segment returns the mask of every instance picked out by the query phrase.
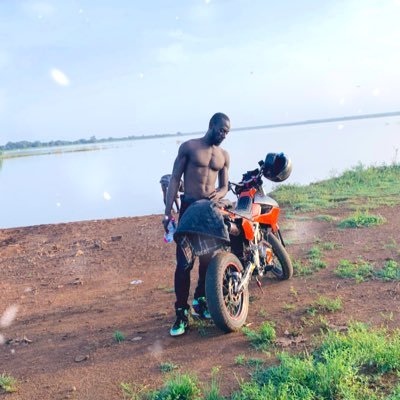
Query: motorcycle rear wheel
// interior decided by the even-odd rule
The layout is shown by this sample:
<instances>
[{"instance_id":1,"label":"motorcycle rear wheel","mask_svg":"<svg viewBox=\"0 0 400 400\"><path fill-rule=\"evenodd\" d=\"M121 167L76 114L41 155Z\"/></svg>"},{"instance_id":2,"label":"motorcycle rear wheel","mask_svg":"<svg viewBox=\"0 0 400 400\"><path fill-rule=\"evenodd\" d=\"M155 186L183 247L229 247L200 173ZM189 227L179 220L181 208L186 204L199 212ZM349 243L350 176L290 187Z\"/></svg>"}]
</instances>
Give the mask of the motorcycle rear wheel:
<instances>
[{"instance_id":1,"label":"motorcycle rear wheel","mask_svg":"<svg viewBox=\"0 0 400 400\"><path fill-rule=\"evenodd\" d=\"M270 271L280 280L287 280L291 278L293 274L293 267L289 256L286 250L278 238L274 234L270 232L267 236L267 241L271 246L273 253L273 267Z\"/></svg>"},{"instance_id":2,"label":"motorcycle rear wheel","mask_svg":"<svg viewBox=\"0 0 400 400\"><path fill-rule=\"evenodd\" d=\"M227 333L239 330L244 324L248 315L249 303L249 292L247 287L239 294L234 295L233 287L237 282L236 273L243 274L243 267L240 261L234 254L227 252L221 252L212 258L207 270L206 281L206 295L208 307L212 318L217 326L223 331Z\"/></svg>"}]
</instances>

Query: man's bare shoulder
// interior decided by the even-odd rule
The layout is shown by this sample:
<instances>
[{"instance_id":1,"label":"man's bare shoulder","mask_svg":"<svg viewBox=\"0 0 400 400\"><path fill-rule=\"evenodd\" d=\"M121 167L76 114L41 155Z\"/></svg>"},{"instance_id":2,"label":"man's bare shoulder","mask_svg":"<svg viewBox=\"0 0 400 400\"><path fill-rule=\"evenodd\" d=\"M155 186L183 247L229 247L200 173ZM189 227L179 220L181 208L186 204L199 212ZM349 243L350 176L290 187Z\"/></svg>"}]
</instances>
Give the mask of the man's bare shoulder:
<instances>
[{"instance_id":1,"label":"man's bare shoulder","mask_svg":"<svg viewBox=\"0 0 400 400\"><path fill-rule=\"evenodd\" d=\"M183 151L189 151L193 149L197 149L201 144L201 139L197 138L195 139L191 139L186 141L181 144L180 149Z\"/></svg>"},{"instance_id":2,"label":"man's bare shoulder","mask_svg":"<svg viewBox=\"0 0 400 400\"><path fill-rule=\"evenodd\" d=\"M222 151L221 152L226 159L229 159L229 155L228 151L224 149L221 147L218 148Z\"/></svg>"}]
</instances>

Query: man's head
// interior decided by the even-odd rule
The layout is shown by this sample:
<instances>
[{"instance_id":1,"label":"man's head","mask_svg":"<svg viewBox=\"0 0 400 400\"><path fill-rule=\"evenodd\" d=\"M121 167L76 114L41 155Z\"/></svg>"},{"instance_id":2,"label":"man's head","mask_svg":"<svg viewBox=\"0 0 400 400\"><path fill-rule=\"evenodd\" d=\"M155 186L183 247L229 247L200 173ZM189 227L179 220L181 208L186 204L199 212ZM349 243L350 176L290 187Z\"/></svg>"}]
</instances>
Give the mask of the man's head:
<instances>
[{"instance_id":1,"label":"man's head","mask_svg":"<svg viewBox=\"0 0 400 400\"><path fill-rule=\"evenodd\" d=\"M207 135L211 144L214 145L219 146L226 137L230 130L230 120L228 116L222 113L215 113L210 120Z\"/></svg>"}]
</instances>

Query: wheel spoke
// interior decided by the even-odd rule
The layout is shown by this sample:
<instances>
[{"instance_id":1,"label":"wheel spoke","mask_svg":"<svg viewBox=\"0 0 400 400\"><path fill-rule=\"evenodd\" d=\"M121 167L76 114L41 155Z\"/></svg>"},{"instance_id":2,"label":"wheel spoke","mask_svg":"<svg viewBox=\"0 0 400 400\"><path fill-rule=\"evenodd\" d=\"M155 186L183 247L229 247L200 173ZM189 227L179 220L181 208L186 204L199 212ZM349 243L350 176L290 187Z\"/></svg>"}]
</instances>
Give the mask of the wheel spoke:
<instances>
[{"instance_id":1,"label":"wheel spoke","mask_svg":"<svg viewBox=\"0 0 400 400\"><path fill-rule=\"evenodd\" d=\"M243 298L243 294L235 295L233 292L233 288L235 283L234 278L233 272L238 272L237 266L232 265L228 265L225 271L222 284L222 293L225 305L228 312L233 318L240 314L240 312L242 305Z\"/></svg>"}]
</instances>

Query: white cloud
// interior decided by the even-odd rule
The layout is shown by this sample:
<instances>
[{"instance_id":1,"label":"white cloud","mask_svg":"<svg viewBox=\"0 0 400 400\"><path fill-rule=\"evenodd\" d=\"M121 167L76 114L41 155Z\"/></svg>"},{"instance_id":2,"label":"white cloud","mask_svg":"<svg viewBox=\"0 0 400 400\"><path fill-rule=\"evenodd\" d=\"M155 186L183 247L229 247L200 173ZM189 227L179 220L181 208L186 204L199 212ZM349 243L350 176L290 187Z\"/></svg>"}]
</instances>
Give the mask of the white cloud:
<instances>
[{"instance_id":1,"label":"white cloud","mask_svg":"<svg viewBox=\"0 0 400 400\"><path fill-rule=\"evenodd\" d=\"M70 84L70 82L67 76L61 70L54 68L52 70L51 68L50 74L53 80L58 84L62 86L69 86Z\"/></svg>"}]
</instances>

